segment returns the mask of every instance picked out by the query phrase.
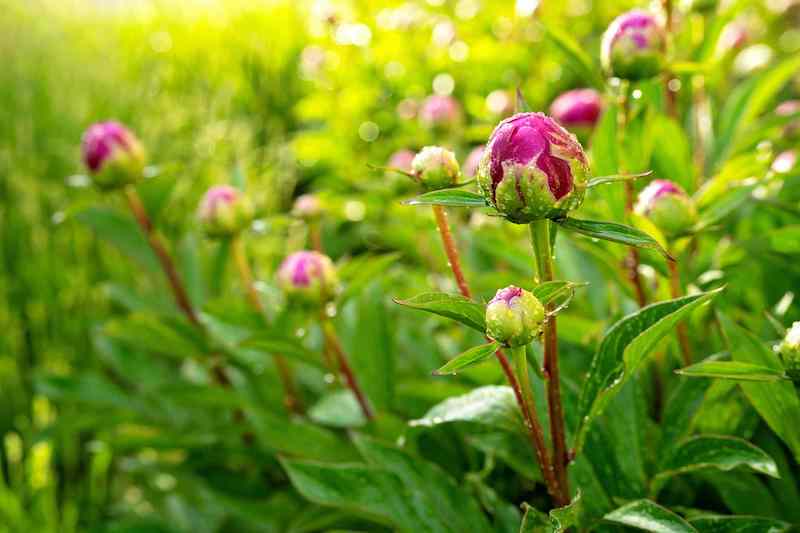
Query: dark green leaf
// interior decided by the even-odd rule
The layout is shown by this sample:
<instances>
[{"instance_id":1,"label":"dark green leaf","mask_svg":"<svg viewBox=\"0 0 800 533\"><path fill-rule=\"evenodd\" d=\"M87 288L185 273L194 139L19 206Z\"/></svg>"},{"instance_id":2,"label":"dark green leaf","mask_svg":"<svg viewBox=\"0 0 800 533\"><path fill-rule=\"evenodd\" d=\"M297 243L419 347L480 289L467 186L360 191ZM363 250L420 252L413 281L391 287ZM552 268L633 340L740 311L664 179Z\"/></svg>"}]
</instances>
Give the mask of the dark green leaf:
<instances>
[{"instance_id":1,"label":"dark green leaf","mask_svg":"<svg viewBox=\"0 0 800 533\"><path fill-rule=\"evenodd\" d=\"M656 250L665 256L670 257L667 252L654 238L638 229L625 225L612 222L585 220L574 219L568 217L554 221L567 230L576 232L593 238L615 242L641 248L648 248Z\"/></svg>"},{"instance_id":2,"label":"dark green leaf","mask_svg":"<svg viewBox=\"0 0 800 533\"><path fill-rule=\"evenodd\" d=\"M679 374L691 377L704 377L745 381L775 381L783 379L787 379L783 370L779 370L759 365L734 361L705 361L674 371Z\"/></svg>"},{"instance_id":3,"label":"dark green leaf","mask_svg":"<svg viewBox=\"0 0 800 533\"><path fill-rule=\"evenodd\" d=\"M443 293L425 293L406 300L395 299L394 301L401 305L425 311L455 320L482 333L486 332L485 319L485 310L484 306L462 296Z\"/></svg>"},{"instance_id":4,"label":"dark green leaf","mask_svg":"<svg viewBox=\"0 0 800 533\"><path fill-rule=\"evenodd\" d=\"M471 348L452 359L446 364L434 372L435 375L455 374L458 372L484 362L492 357L499 347L499 343L491 342L490 343Z\"/></svg>"},{"instance_id":5,"label":"dark green leaf","mask_svg":"<svg viewBox=\"0 0 800 533\"><path fill-rule=\"evenodd\" d=\"M486 207L487 205L483 196L479 194L461 189L443 189L426 193L410 200L403 202L408 205L435 205L451 207Z\"/></svg>"},{"instance_id":6,"label":"dark green leaf","mask_svg":"<svg viewBox=\"0 0 800 533\"><path fill-rule=\"evenodd\" d=\"M699 531L675 513L649 500L643 499L632 502L605 515L604 519L611 522L654 533L695 533Z\"/></svg>"}]
</instances>

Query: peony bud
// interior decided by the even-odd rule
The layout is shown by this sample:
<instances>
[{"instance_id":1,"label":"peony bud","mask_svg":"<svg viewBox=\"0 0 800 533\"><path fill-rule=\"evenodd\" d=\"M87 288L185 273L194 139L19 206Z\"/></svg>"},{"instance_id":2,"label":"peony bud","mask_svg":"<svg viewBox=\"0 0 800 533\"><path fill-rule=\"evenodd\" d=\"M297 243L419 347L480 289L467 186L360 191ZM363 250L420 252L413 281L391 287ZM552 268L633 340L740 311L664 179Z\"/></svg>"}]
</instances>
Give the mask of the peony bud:
<instances>
[{"instance_id":1,"label":"peony bud","mask_svg":"<svg viewBox=\"0 0 800 533\"><path fill-rule=\"evenodd\" d=\"M338 280L335 268L329 257L316 251L301 251L289 255L280 266L277 275L279 284L289 298L299 303L314 304L328 303L334 297L338 289Z\"/></svg>"},{"instance_id":2,"label":"peony bud","mask_svg":"<svg viewBox=\"0 0 800 533\"><path fill-rule=\"evenodd\" d=\"M664 60L665 36L665 30L653 14L640 10L632 10L617 17L610 25L603 36L601 47L602 62L605 69L610 75L629 80L639 80L653 77L661 72Z\"/></svg>"},{"instance_id":3,"label":"peony bud","mask_svg":"<svg viewBox=\"0 0 800 533\"><path fill-rule=\"evenodd\" d=\"M423 126L431 128L434 127L445 128L450 127L460 122L461 116L461 109L459 103L453 98L449 96L437 95L431 95L423 102L419 111L419 119Z\"/></svg>"},{"instance_id":4,"label":"peony bud","mask_svg":"<svg viewBox=\"0 0 800 533\"><path fill-rule=\"evenodd\" d=\"M251 223L254 216L254 208L249 198L241 193L238 189L228 185L219 185L209 188L200 203L197 213L198 219L206 235L210 237L230 237L237 234Z\"/></svg>"},{"instance_id":5,"label":"peony bud","mask_svg":"<svg viewBox=\"0 0 800 533\"><path fill-rule=\"evenodd\" d=\"M487 305L485 317L488 337L509 347L524 346L541 335L545 314L545 309L538 299L531 293L515 286L509 286L499 290Z\"/></svg>"},{"instance_id":6,"label":"peony bud","mask_svg":"<svg viewBox=\"0 0 800 533\"><path fill-rule=\"evenodd\" d=\"M521 113L502 121L492 133L477 172L478 186L488 202L511 221L517 223L528 223L538 219L563 217L569 210L577 208L582 202L585 194L588 165L586 156L581 145L576 138L551 118L541 113Z\"/></svg>"},{"instance_id":7,"label":"peony bud","mask_svg":"<svg viewBox=\"0 0 800 533\"><path fill-rule=\"evenodd\" d=\"M464 175L470 178L474 178L476 174L485 149L485 144L476 147L470 152L465 162L464 169Z\"/></svg>"},{"instance_id":8,"label":"peony bud","mask_svg":"<svg viewBox=\"0 0 800 533\"><path fill-rule=\"evenodd\" d=\"M602 111L603 104L601 96L595 89L576 89L563 93L554 100L550 108L550 115L563 126L569 128L575 128L590 129L594 127L598 120Z\"/></svg>"},{"instance_id":9,"label":"peony bud","mask_svg":"<svg viewBox=\"0 0 800 533\"><path fill-rule=\"evenodd\" d=\"M415 154L413 151L406 149L402 149L395 152L391 155L387 165L391 169L397 169L406 172L412 172L412 164Z\"/></svg>"},{"instance_id":10,"label":"peony bud","mask_svg":"<svg viewBox=\"0 0 800 533\"><path fill-rule=\"evenodd\" d=\"M654 180L639 193L637 204L634 209L637 214L648 217L667 237L678 236L691 228L697 222L697 213L693 201L679 185L667 180Z\"/></svg>"},{"instance_id":11,"label":"peony bud","mask_svg":"<svg viewBox=\"0 0 800 533\"><path fill-rule=\"evenodd\" d=\"M787 374L793 381L800 381L800 321L793 323L792 327L788 330L783 340L778 346L778 350L780 354Z\"/></svg>"},{"instance_id":12,"label":"peony bud","mask_svg":"<svg viewBox=\"0 0 800 533\"><path fill-rule=\"evenodd\" d=\"M797 165L798 161L798 150L786 150L776 156L771 165L771 171L782 174L791 172Z\"/></svg>"},{"instance_id":13,"label":"peony bud","mask_svg":"<svg viewBox=\"0 0 800 533\"><path fill-rule=\"evenodd\" d=\"M426 146L414 158L412 162L412 173L425 189L431 191L451 187L457 184L460 177L460 168L457 160L453 152L438 146Z\"/></svg>"},{"instance_id":14,"label":"peony bud","mask_svg":"<svg viewBox=\"0 0 800 533\"><path fill-rule=\"evenodd\" d=\"M296 217L307 221L316 219L322 214L322 206L317 196L310 194L303 194L296 199L293 205L291 213Z\"/></svg>"},{"instance_id":15,"label":"peony bud","mask_svg":"<svg viewBox=\"0 0 800 533\"><path fill-rule=\"evenodd\" d=\"M119 188L130 184L134 184L142 178L145 160L144 149L136 136L118 122L109 121L94 124L87 129L82 140L82 158L95 184L101 189L108 190Z\"/></svg>"}]
</instances>

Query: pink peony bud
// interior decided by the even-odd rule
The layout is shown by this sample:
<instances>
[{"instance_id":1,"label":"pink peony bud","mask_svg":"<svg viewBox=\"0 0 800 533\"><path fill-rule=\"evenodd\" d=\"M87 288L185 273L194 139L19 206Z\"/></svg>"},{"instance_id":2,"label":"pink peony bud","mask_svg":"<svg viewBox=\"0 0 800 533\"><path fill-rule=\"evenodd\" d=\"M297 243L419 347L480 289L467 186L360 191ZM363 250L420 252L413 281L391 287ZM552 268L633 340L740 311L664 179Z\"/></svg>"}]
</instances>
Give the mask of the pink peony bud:
<instances>
[{"instance_id":1,"label":"pink peony bud","mask_svg":"<svg viewBox=\"0 0 800 533\"><path fill-rule=\"evenodd\" d=\"M499 290L487 305L485 317L488 337L505 345L511 347L523 346L540 336L545 316L545 309L539 300L531 293L515 286L509 286Z\"/></svg>"},{"instance_id":2,"label":"pink peony bud","mask_svg":"<svg viewBox=\"0 0 800 533\"><path fill-rule=\"evenodd\" d=\"M318 218L322 212L322 206L318 197L312 194L304 194L296 198L291 212L293 216L305 220L310 220Z\"/></svg>"},{"instance_id":3,"label":"pink peony bud","mask_svg":"<svg viewBox=\"0 0 800 533\"><path fill-rule=\"evenodd\" d=\"M83 161L96 185L102 189L113 189L135 183L142 178L145 158L143 147L135 135L118 122L109 121L94 124L87 129L82 140L82 155Z\"/></svg>"},{"instance_id":4,"label":"pink peony bud","mask_svg":"<svg viewBox=\"0 0 800 533\"><path fill-rule=\"evenodd\" d=\"M774 172L783 174L788 173L796 167L798 162L798 152L795 150L786 150L776 156L771 166L771 170Z\"/></svg>"},{"instance_id":5,"label":"pink peony bud","mask_svg":"<svg viewBox=\"0 0 800 533\"><path fill-rule=\"evenodd\" d=\"M575 137L551 118L541 113L520 113L503 121L495 128L488 142L477 172L478 185L487 201L510 220L517 223L527 223L544 218L557 218L578 207L584 199L588 169L587 158L581 145Z\"/></svg>"},{"instance_id":6,"label":"pink peony bud","mask_svg":"<svg viewBox=\"0 0 800 533\"><path fill-rule=\"evenodd\" d=\"M412 172L412 163L416 153L407 149L402 149L393 153L388 161L387 166L392 169L396 169L408 172Z\"/></svg>"},{"instance_id":7,"label":"pink peony bud","mask_svg":"<svg viewBox=\"0 0 800 533\"><path fill-rule=\"evenodd\" d=\"M200 203L197 213L198 219L205 233L210 237L229 237L237 234L251 224L254 214L254 209L250 200L237 189L228 185L220 185L209 188Z\"/></svg>"},{"instance_id":8,"label":"pink peony bud","mask_svg":"<svg viewBox=\"0 0 800 533\"><path fill-rule=\"evenodd\" d=\"M602 97L596 90L587 88L573 90L563 93L554 100L550 108L550 115L566 128L593 128L600 116L603 106Z\"/></svg>"},{"instance_id":9,"label":"pink peony bud","mask_svg":"<svg viewBox=\"0 0 800 533\"><path fill-rule=\"evenodd\" d=\"M693 202L681 187L668 180L654 180L639 193L637 204L634 209L637 214L647 217L668 237L677 236L689 230L697 222L697 213Z\"/></svg>"},{"instance_id":10,"label":"pink peony bud","mask_svg":"<svg viewBox=\"0 0 800 533\"><path fill-rule=\"evenodd\" d=\"M476 174L485 149L485 144L475 147L469 154L464 165L464 175L471 178L475 176Z\"/></svg>"},{"instance_id":11,"label":"pink peony bud","mask_svg":"<svg viewBox=\"0 0 800 533\"><path fill-rule=\"evenodd\" d=\"M461 118L461 109L459 103L453 98L449 96L437 95L431 95L423 102L419 111L419 118L422 125L431 128L435 127L442 128L446 128L451 127L459 122Z\"/></svg>"},{"instance_id":12,"label":"pink peony bud","mask_svg":"<svg viewBox=\"0 0 800 533\"><path fill-rule=\"evenodd\" d=\"M280 266L277 275L279 284L290 299L303 303L319 304L329 302L335 295L338 288L338 281L334 265L328 256L315 251L299 251L288 256Z\"/></svg>"},{"instance_id":13,"label":"pink peony bud","mask_svg":"<svg viewBox=\"0 0 800 533\"><path fill-rule=\"evenodd\" d=\"M603 36L601 47L601 57L603 65L607 72L616 77L632 80L638 80L650 78L660 73L664 62L665 32L663 27L653 14L640 10L632 10L617 17L610 25Z\"/></svg>"}]
</instances>

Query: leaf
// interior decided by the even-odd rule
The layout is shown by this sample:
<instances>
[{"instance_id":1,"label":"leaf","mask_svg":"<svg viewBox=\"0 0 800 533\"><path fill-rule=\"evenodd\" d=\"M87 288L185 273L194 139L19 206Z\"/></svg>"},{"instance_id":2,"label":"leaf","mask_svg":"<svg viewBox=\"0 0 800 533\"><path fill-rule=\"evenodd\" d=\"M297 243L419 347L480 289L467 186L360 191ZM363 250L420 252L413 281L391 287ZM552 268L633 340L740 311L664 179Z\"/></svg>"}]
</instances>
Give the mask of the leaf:
<instances>
[{"instance_id":1,"label":"leaf","mask_svg":"<svg viewBox=\"0 0 800 533\"><path fill-rule=\"evenodd\" d=\"M321 425L342 428L349 428L360 427L366 424L366 420L355 396L349 389L342 389L325 395L314 405L309 409L307 414L311 420Z\"/></svg>"},{"instance_id":2,"label":"leaf","mask_svg":"<svg viewBox=\"0 0 800 533\"><path fill-rule=\"evenodd\" d=\"M240 348L248 348L273 355L282 355L305 363L320 368L324 368L322 354L308 349L301 343L297 340L280 336L278 336L274 331L265 331L248 337L245 341L240 344ZM249 359L241 351L231 347L230 350L234 355L244 359Z\"/></svg>"},{"instance_id":3,"label":"leaf","mask_svg":"<svg viewBox=\"0 0 800 533\"><path fill-rule=\"evenodd\" d=\"M796 460L800 460L800 402L793 384L787 381L765 383L749 382L741 382L740 386L750 402L770 427L791 449ZM732 358L734 361L768 367L776 371L782 371L783 367L776 354L751 333L737 325L723 313L719 315L723 331L729 344Z\"/></svg>"},{"instance_id":4,"label":"leaf","mask_svg":"<svg viewBox=\"0 0 800 533\"><path fill-rule=\"evenodd\" d=\"M651 175L653 171L648 171L646 172L631 174L613 174L591 178L586 185L587 188L592 188L600 185L630 181L633 181L637 179Z\"/></svg>"},{"instance_id":5,"label":"leaf","mask_svg":"<svg viewBox=\"0 0 800 533\"><path fill-rule=\"evenodd\" d=\"M695 309L711 300L721 289L662 302L655 303L625 317L612 326L605 336L593 359L588 376L584 384L579 404L580 422L576 438L576 449L580 451L588 427L592 420L604 407L636 370L662 338L672 331L676 324Z\"/></svg>"},{"instance_id":6,"label":"leaf","mask_svg":"<svg viewBox=\"0 0 800 533\"><path fill-rule=\"evenodd\" d=\"M751 196L754 186L739 186L729 190L700 212L698 221L690 233L697 233L720 222L726 217L745 203Z\"/></svg>"},{"instance_id":7,"label":"leaf","mask_svg":"<svg viewBox=\"0 0 800 533\"><path fill-rule=\"evenodd\" d=\"M507 386L483 386L461 396L449 398L430 409L422 418L409 421L410 427L432 427L437 425L455 422L470 422L501 429L517 432L523 432L522 421L512 389Z\"/></svg>"},{"instance_id":8,"label":"leaf","mask_svg":"<svg viewBox=\"0 0 800 533\"><path fill-rule=\"evenodd\" d=\"M455 320L482 333L486 332L485 319L485 310L484 306L462 296L443 293L424 293L406 300L393 299L397 304L425 311Z\"/></svg>"},{"instance_id":9,"label":"leaf","mask_svg":"<svg viewBox=\"0 0 800 533\"><path fill-rule=\"evenodd\" d=\"M714 468L724 471L728 471L738 467L747 467L756 472L779 478L776 462L766 452L744 440L736 437L726 436L714 436L700 435L688 439L681 443L661 464L659 473L655 475L652 481L653 488L652 493L654 497L666 481L673 476L703 469Z\"/></svg>"},{"instance_id":10,"label":"leaf","mask_svg":"<svg viewBox=\"0 0 800 533\"><path fill-rule=\"evenodd\" d=\"M795 254L800 253L800 225L788 225L770 231L766 236L770 248L778 253L791 254Z\"/></svg>"},{"instance_id":11,"label":"leaf","mask_svg":"<svg viewBox=\"0 0 800 533\"><path fill-rule=\"evenodd\" d=\"M371 282L382 275L392 264L396 262L400 255L399 253L392 253L374 257L359 258L352 261L344 268L340 269L339 272L341 279L346 282L346 287L338 299L340 304L344 303L354 296L360 293Z\"/></svg>"},{"instance_id":12,"label":"leaf","mask_svg":"<svg viewBox=\"0 0 800 533\"><path fill-rule=\"evenodd\" d=\"M656 250L666 257L669 257L668 252L660 245L656 239L638 229L625 225L612 222L586 220L582 220L565 217L565 218L554 220L564 229L582 234L590 237L628 245L641 248L648 248Z\"/></svg>"},{"instance_id":13,"label":"leaf","mask_svg":"<svg viewBox=\"0 0 800 533\"><path fill-rule=\"evenodd\" d=\"M487 203L481 194L476 193L457 188L452 188L433 191L423 194L418 197L402 202L407 205L434 205L450 207L468 207L472 208L479 207L486 207Z\"/></svg>"},{"instance_id":14,"label":"leaf","mask_svg":"<svg viewBox=\"0 0 800 533\"><path fill-rule=\"evenodd\" d=\"M605 515L604 519L608 521L646 531L657 533L690 533L699 531L675 513L649 500L643 499L632 502Z\"/></svg>"},{"instance_id":15,"label":"leaf","mask_svg":"<svg viewBox=\"0 0 800 533\"><path fill-rule=\"evenodd\" d=\"M450 360L449 362L434 372L434 375L445 375L450 374L454 375L458 372L481 363L492 357L499 347L498 342L490 342L490 343L474 347L469 349Z\"/></svg>"},{"instance_id":16,"label":"leaf","mask_svg":"<svg viewBox=\"0 0 800 533\"><path fill-rule=\"evenodd\" d=\"M529 112L533 111L533 110L525 98L520 87L517 87L515 94L516 97L515 102L515 113L522 113Z\"/></svg>"},{"instance_id":17,"label":"leaf","mask_svg":"<svg viewBox=\"0 0 800 533\"><path fill-rule=\"evenodd\" d=\"M694 168L690 143L684 130L675 120L660 114L654 117L654 146L652 156L652 165L658 176L667 176L687 190L695 189Z\"/></svg>"},{"instance_id":18,"label":"leaf","mask_svg":"<svg viewBox=\"0 0 800 533\"><path fill-rule=\"evenodd\" d=\"M791 531L792 525L786 522L770 518L754 516L739 516L709 515L707 516L700 516L690 519L688 522L700 532L705 533L779 533Z\"/></svg>"},{"instance_id":19,"label":"leaf","mask_svg":"<svg viewBox=\"0 0 800 533\"><path fill-rule=\"evenodd\" d=\"M775 381L786 379L784 371L755 364L732 361L713 361L705 361L674 371L678 374L690 377L705 377L721 379L727 379L743 381Z\"/></svg>"},{"instance_id":20,"label":"leaf","mask_svg":"<svg viewBox=\"0 0 800 533\"><path fill-rule=\"evenodd\" d=\"M554 26L541 24L547 38L550 39L563 54L567 61L567 65L587 83L598 89L604 87L604 82L599 69L592 60L590 55L586 52L585 48L578 43L566 32Z\"/></svg>"},{"instance_id":21,"label":"leaf","mask_svg":"<svg viewBox=\"0 0 800 533\"><path fill-rule=\"evenodd\" d=\"M532 289L531 293L544 305L552 303L565 297L569 300L574 292L575 288L588 285L588 283L576 283L567 281L557 280L542 283Z\"/></svg>"},{"instance_id":22,"label":"leaf","mask_svg":"<svg viewBox=\"0 0 800 533\"><path fill-rule=\"evenodd\" d=\"M521 533L562 533L566 531L571 527L579 525L580 514L582 499L580 488L569 504L563 507L552 509L548 515L525 503L521 504L525 512L519 531Z\"/></svg>"},{"instance_id":23,"label":"leaf","mask_svg":"<svg viewBox=\"0 0 800 533\"><path fill-rule=\"evenodd\" d=\"M94 207L89 207L75 214L77 220L91 228L100 238L108 241L122 252L145 268L153 272L158 272L159 266L156 257L140 229L132 219L110 209Z\"/></svg>"}]
</instances>

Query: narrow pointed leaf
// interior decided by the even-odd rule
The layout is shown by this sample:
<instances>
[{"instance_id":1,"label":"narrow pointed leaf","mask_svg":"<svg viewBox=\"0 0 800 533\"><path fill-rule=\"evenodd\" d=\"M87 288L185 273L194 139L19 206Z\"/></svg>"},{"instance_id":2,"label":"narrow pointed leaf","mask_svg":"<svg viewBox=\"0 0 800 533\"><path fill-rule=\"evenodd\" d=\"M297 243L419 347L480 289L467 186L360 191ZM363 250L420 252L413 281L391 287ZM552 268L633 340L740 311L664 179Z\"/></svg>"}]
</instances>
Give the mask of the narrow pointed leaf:
<instances>
[{"instance_id":1,"label":"narrow pointed leaf","mask_svg":"<svg viewBox=\"0 0 800 533\"><path fill-rule=\"evenodd\" d=\"M480 194L458 188L452 188L433 191L421 195L417 197L403 202L407 205L435 205L451 207L487 207L484 197Z\"/></svg>"},{"instance_id":2,"label":"narrow pointed leaf","mask_svg":"<svg viewBox=\"0 0 800 533\"><path fill-rule=\"evenodd\" d=\"M482 333L486 332L485 321L485 311L484 306L461 296L444 293L425 293L406 300L394 299L396 303L408 307L425 311L455 320Z\"/></svg>"},{"instance_id":3,"label":"narrow pointed leaf","mask_svg":"<svg viewBox=\"0 0 800 533\"><path fill-rule=\"evenodd\" d=\"M784 372L781 370L760 365L735 361L715 361L705 361L674 371L678 374L691 377L703 377L744 381L777 381L787 379Z\"/></svg>"},{"instance_id":4,"label":"narrow pointed leaf","mask_svg":"<svg viewBox=\"0 0 800 533\"><path fill-rule=\"evenodd\" d=\"M648 176L653 173L651 171L634 174L617 174L595 177L589 180L587 184L587 188L592 188L597 186L611 183L633 181L639 178Z\"/></svg>"},{"instance_id":5,"label":"narrow pointed leaf","mask_svg":"<svg viewBox=\"0 0 800 533\"><path fill-rule=\"evenodd\" d=\"M558 280L556 281L544 282L535 287L531 290L532 294L544 305L557 301L563 298L569 298L574 292L575 288L582 287L588 285L587 283L575 283L567 281Z\"/></svg>"},{"instance_id":6,"label":"narrow pointed leaf","mask_svg":"<svg viewBox=\"0 0 800 533\"><path fill-rule=\"evenodd\" d=\"M634 501L605 515L604 519L607 521L653 533L695 533L699 531L678 515L667 509L649 500L642 499Z\"/></svg>"},{"instance_id":7,"label":"narrow pointed leaf","mask_svg":"<svg viewBox=\"0 0 800 533\"><path fill-rule=\"evenodd\" d=\"M581 502L581 492L579 488L575 496L569 504L563 507L553 509L547 514L534 508L526 503L521 504L524 510L524 514L519 533L562 533L566 531L571 527L579 525Z\"/></svg>"},{"instance_id":8,"label":"narrow pointed leaf","mask_svg":"<svg viewBox=\"0 0 800 533\"><path fill-rule=\"evenodd\" d=\"M466 369L486 361L492 357L500 345L495 342L486 344L471 348L452 359L446 364L434 372L435 375L455 374Z\"/></svg>"},{"instance_id":9,"label":"narrow pointed leaf","mask_svg":"<svg viewBox=\"0 0 800 533\"><path fill-rule=\"evenodd\" d=\"M653 237L638 229L625 225L612 222L574 219L568 217L555 220L562 228L594 238L623 244L636 247L654 249L666 257L670 257L667 252Z\"/></svg>"}]
</instances>

